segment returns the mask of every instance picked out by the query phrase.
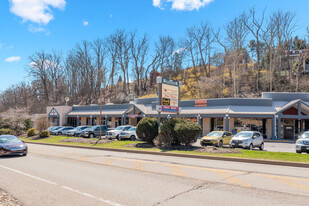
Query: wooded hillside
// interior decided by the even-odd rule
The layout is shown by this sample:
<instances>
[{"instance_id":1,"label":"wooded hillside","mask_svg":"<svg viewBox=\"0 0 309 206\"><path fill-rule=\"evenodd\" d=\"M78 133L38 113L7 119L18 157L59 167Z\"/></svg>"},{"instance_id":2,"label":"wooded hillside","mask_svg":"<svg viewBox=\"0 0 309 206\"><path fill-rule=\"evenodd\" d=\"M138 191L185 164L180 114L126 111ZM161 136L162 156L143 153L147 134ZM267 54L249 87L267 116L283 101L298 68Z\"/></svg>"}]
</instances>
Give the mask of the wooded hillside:
<instances>
[{"instance_id":1,"label":"wooded hillside","mask_svg":"<svg viewBox=\"0 0 309 206\"><path fill-rule=\"evenodd\" d=\"M309 55L307 51L308 46L309 28L306 34L298 35L301 28L297 23L297 19L295 13L280 11L269 14L265 11L257 11L253 8L232 19L225 25L212 25L205 21L187 28L183 37L175 40L172 36L161 36L153 42L147 34L141 34L136 31L117 30L108 36L92 41L83 41L70 50L69 54L64 54L58 50L49 52L42 50L30 55L26 70L31 78L31 82L23 82L13 85L1 93L0 112L13 108L25 108L31 113L40 113L45 111L46 105L58 105L65 104L64 100L66 96L70 98L69 104L98 104L100 96L103 103L112 102L117 103L128 102L135 97L155 96L156 86L155 80L158 73L165 77L182 81L181 99L238 97L259 97L262 91L284 91L309 92L308 76L303 69ZM293 56L287 51L302 50L302 53Z\"/></svg>"}]
</instances>

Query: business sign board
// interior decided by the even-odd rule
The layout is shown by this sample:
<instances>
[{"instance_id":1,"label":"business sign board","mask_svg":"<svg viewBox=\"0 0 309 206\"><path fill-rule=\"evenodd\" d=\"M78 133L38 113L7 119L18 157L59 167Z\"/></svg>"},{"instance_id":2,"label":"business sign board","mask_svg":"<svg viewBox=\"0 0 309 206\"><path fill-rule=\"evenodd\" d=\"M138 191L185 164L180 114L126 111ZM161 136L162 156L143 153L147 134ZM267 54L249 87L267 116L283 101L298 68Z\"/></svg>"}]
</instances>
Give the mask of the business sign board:
<instances>
[{"instance_id":1,"label":"business sign board","mask_svg":"<svg viewBox=\"0 0 309 206\"><path fill-rule=\"evenodd\" d=\"M195 107L207 107L207 100L195 100Z\"/></svg>"},{"instance_id":2,"label":"business sign board","mask_svg":"<svg viewBox=\"0 0 309 206\"><path fill-rule=\"evenodd\" d=\"M179 111L179 90L181 86L181 82L163 78L162 77L161 98L162 112L167 112L178 113Z\"/></svg>"}]
</instances>

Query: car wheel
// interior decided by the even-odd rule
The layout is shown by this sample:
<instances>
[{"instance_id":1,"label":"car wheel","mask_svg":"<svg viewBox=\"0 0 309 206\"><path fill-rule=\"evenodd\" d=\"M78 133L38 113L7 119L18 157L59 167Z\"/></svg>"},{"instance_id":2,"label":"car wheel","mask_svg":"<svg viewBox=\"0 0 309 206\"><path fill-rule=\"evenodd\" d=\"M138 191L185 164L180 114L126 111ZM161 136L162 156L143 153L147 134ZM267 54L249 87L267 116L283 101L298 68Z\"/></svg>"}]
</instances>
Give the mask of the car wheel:
<instances>
[{"instance_id":1,"label":"car wheel","mask_svg":"<svg viewBox=\"0 0 309 206\"><path fill-rule=\"evenodd\" d=\"M26 152L22 154L24 155L22 156L27 156L27 152Z\"/></svg>"},{"instance_id":2,"label":"car wheel","mask_svg":"<svg viewBox=\"0 0 309 206\"><path fill-rule=\"evenodd\" d=\"M118 138L117 137L118 141L121 141L122 140L120 136L119 135L117 136Z\"/></svg>"},{"instance_id":3,"label":"car wheel","mask_svg":"<svg viewBox=\"0 0 309 206\"><path fill-rule=\"evenodd\" d=\"M133 134L130 138L131 141L135 141L136 139L136 138Z\"/></svg>"},{"instance_id":4,"label":"car wheel","mask_svg":"<svg viewBox=\"0 0 309 206\"><path fill-rule=\"evenodd\" d=\"M94 138L94 134L90 134L89 136L90 138Z\"/></svg>"},{"instance_id":5,"label":"car wheel","mask_svg":"<svg viewBox=\"0 0 309 206\"><path fill-rule=\"evenodd\" d=\"M63 134L60 132L57 133L58 137L59 136Z\"/></svg>"},{"instance_id":6,"label":"car wheel","mask_svg":"<svg viewBox=\"0 0 309 206\"><path fill-rule=\"evenodd\" d=\"M119 134L118 136L117 134L116 139L120 141Z\"/></svg>"},{"instance_id":7,"label":"car wheel","mask_svg":"<svg viewBox=\"0 0 309 206\"><path fill-rule=\"evenodd\" d=\"M248 149L251 150L253 150L253 146L254 145L250 144Z\"/></svg>"},{"instance_id":8,"label":"car wheel","mask_svg":"<svg viewBox=\"0 0 309 206\"><path fill-rule=\"evenodd\" d=\"M296 153L301 154L301 151L296 151Z\"/></svg>"},{"instance_id":9,"label":"car wheel","mask_svg":"<svg viewBox=\"0 0 309 206\"><path fill-rule=\"evenodd\" d=\"M259 148L260 150L264 150L264 143L261 143L260 147Z\"/></svg>"},{"instance_id":10,"label":"car wheel","mask_svg":"<svg viewBox=\"0 0 309 206\"><path fill-rule=\"evenodd\" d=\"M222 148L223 146L223 142L221 140L218 145L218 147Z\"/></svg>"}]
</instances>

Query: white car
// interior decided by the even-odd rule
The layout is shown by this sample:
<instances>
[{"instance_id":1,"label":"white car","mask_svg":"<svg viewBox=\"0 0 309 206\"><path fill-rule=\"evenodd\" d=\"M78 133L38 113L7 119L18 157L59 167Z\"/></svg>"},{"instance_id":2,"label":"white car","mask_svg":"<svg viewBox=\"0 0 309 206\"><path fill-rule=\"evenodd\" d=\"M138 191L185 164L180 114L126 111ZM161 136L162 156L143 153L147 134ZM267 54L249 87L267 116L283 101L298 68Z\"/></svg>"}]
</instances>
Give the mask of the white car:
<instances>
[{"instance_id":1,"label":"white car","mask_svg":"<svg viewBox=\"0 0 309 206\"><path fill-rule=\"evenodd\" d=\"M231 139L230 144L230 146L233 148L244 148L252 150L253 148L257 147L261 150L264 150L264 142L263 137L260 132L252 131L243 131L238 133Z\"/></svg>"},{"instance_id":2,"label":"white car","mask_svg":"<svg viewBox=\"0 0 309 206\"><path fill-rule=\"evenodd\" d=\"M122 131L119 135L118 140L129 139L132 141L136 141L134 140L138 139L136 132L136 127L131 127L130 129L126 131Z\"/></svg>"},{"instance_id":3,"label":"white car","mask_svg":"<svg viewBox=\"0 0 309 206\"><path fill-rule=\"evenodd\" d=\"M296 152L298 153L307 152L309 155L309 132L304 132L296 142Z\"/></svg>"},{"instance_id":4,"label":"white car","mask_svg":"<svg viewBox=\"0 0 309 206\"><path fill-rule=\"evenodd\" d=\"M129 130L132 126L131 125L127 125L125 126L119 126L112 130L108 130L105 137L108 139L118 139L119 137L119 135L121 132Z\"/></svg>"}]
</instances>

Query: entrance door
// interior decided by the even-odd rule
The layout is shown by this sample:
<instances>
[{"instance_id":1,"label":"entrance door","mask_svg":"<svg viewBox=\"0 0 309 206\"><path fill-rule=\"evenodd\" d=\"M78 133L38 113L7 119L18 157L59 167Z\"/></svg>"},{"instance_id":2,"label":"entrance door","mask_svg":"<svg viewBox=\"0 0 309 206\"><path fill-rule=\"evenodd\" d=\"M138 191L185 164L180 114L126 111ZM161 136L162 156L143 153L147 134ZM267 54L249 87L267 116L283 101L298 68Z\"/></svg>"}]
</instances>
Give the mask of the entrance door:
<instances>
[{"instance_id":1,"label":"entrance door","mask_svg":"<svg viewBox=\"0 0 309 206\"><path fill-rule=\"evenodd\" d=\"M284 125L284 139L294 139L294 126L292 125Z\"/></svg>"},{"instance_id":2,"label":"entrance door","mask_svg":"<svg viewBox=\"0 0 309 206\"><path fill-rule=\"evenodd\" d=\"M211 131L214 131L215 123L215 119L213 118L211 118Z\"/></svg>"}]
</instances>

